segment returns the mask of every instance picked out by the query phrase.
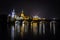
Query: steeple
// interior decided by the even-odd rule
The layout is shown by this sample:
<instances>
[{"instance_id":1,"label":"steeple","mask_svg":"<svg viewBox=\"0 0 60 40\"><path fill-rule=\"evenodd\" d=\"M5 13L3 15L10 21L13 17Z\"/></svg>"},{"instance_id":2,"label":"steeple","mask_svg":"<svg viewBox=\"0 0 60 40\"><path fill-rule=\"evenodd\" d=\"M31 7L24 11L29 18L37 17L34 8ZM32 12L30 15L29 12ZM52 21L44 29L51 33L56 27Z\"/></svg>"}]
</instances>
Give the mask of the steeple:
<instances>
[{"instance_id":1,"label":"steeple","mask_svg":"<svg viewBox=\"0 0 60 40\"><path fill-rule=\"evenodd\" d=\"M21 16L22 17L24 17L24 11L22 9Z\"/></svg>"},{"instance_id":2,"label":"steeple","mask_svg":"<svg viewBox=\"0 0 60 40\"><path fill-rule=\"evenodd\" d=\"M15 14L15 10L13 8L12 14Z\"/></svg>"},{"instance_id":3,"label":"steeple","mask_svg":"<svg viewBox=\"0 0 60 40\"><path fill-rule=\"evenodd\" d=\"M12 18L14 18L15 14L15 10L13 8L12 14Z\"/></svg>"}]
</instances>

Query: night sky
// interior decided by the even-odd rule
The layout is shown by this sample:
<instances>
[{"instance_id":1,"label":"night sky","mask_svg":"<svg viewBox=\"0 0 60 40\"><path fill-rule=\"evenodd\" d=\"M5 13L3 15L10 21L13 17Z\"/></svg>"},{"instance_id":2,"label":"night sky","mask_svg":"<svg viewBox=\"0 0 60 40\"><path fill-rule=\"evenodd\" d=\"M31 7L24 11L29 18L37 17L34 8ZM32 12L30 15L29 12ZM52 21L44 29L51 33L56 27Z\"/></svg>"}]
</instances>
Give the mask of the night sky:
<instances>
[{"instance_id":1,"label":"night sky","mask_svg":"<svg viewBox=\"0 0 60 40\"><path fill-rule=\"evenodd\" d=\"M4 0L6 1L0 0L0 15L4 15L2 14L6 15L10 13L11 13L12 9L15 9L17 14L20 13L21 13L22 10L24 10L24 12L26 15L35 16L33 15L38 15L40 17L53 18L53 17L58 18L60 18L59 7L59 1L57 0L53 0L55 1L49 0L50 1L46 0L39 0L41 1L36 0L32 1L32 0L25 1L27 0L23 1L25 0L13 0L15 1L11 0Z\"/></svg>"}]
</instances>

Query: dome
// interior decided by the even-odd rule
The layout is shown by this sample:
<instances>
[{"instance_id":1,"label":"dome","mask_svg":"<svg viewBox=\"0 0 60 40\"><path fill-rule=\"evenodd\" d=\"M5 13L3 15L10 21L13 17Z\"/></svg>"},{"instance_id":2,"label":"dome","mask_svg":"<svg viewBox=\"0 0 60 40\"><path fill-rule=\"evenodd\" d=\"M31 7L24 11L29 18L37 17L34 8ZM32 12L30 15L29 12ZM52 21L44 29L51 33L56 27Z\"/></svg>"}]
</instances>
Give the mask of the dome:
<instances>
[{"instance_id":1,"label":"dome","mask_svg":"<svg viewBox=\"0 0 60 40\"><path fill-rule=\"evenodd\" d=\"M39 18L39 16L33 16L33 18Z\"/></svg>"}]
</instances>

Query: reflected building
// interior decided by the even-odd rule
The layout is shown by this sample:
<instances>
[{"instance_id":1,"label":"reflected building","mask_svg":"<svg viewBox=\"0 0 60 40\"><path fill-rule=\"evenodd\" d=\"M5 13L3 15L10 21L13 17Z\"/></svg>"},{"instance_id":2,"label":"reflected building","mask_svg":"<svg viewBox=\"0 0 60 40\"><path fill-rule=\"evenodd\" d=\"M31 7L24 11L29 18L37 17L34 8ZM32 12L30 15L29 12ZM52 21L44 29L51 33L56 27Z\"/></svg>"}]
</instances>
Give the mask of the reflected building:
<instances>
[{"instance_id":1,"label":"reflected building","mask_svg":"<svg viewBox=\"0 0 60 40\"><path fill-rule=\"evenodd\" d=\"M29 32L28 31L29 24L26 20L24 23L25 28L24 29L25 33Z\"/></svg>"},{"instance_id":2,"label":"reflected building","mask_svg":"<svg viewBox=\"0 0 60 40\"><path fill-rule=\"evenodd\" d=\"M15 38L14 33L14 26L11 26L11 40L14 40L14 36Z\"/></svg>"},{"instance_id":3,"label":"reflected building","mask_svg":"<svg viewBox=\"0 0 60 40\"><path fill-rule=\"evenodd\" d=\"M20 22L19 21L15 21L15 29L19 34L20 30Z\"/></svg>"},{"instance_id":4,"label":"reflected building","mask_svg":"<svg viewBox=\"0 0 60 40\"><path fill-rule=\"evenodd\" d=\"M39 22L39 34L43 34L41 33L45 34L45 26L46 22L44 20L46 19L44 18L40 20L43 20Z\"/></svg>"},{"instance_id":5,"label":"reflected building","mask_svg":"<svg viewBox=\"0 0 60 40\"><path fill-rule=\"evenodd\" d=\"M50 31L51 33L53 29L53 33L55 36L55 32L56 22L54 18L53 21L50 22Z\"/></svg>"},{"instance_id":6,"label":"reflected building","mask_svg":"<svg viewBox=\"0 0 60 40\"><path fill-rule=\"evenodd\" d=\"M37 35L38 30L37 26L37 22L32 22L32 29L31 27L33 34Z\"/></svg>"}]
</instances>

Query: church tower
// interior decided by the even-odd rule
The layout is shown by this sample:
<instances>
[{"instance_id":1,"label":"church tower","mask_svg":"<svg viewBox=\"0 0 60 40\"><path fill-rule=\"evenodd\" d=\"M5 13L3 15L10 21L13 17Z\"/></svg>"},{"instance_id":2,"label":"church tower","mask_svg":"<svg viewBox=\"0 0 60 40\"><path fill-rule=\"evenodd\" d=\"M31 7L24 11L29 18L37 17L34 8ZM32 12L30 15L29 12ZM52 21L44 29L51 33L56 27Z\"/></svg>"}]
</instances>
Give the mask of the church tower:
<instances>
[{"instance_id":1,"label":"church tower","mask_svg":"<svg viewBox=\"0 0 60 40\"><path fill-rule=\"evenodd\" d=\"M24 17L24 11L22 9L21 16L22 17Z\"/></svg>"}]
</instances>

